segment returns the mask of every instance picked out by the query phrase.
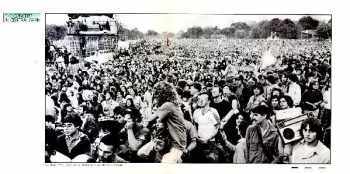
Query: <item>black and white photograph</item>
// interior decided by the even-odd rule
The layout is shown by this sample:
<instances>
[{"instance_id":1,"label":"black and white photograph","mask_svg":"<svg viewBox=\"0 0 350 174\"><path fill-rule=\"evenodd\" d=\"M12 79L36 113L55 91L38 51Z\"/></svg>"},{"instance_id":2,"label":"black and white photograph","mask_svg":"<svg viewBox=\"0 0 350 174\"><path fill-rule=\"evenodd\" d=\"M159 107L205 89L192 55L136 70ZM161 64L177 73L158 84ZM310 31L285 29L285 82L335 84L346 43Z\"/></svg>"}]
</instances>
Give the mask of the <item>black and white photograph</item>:
<instances>
[{"instance_id":1,"label":"black and white photograph","mask_svg":"<svg viewBox=\"0 0 350 174\"><path fill-rule=\"evenodd\" d=\"M44 153L40 154L46 163L133 163L246 164L330 164L333 150L331 146L332 108L332 14L241 14L181 13L45 13L45 92L45 121L41 131L45 133Z\"/></svg>"}]
</instances>

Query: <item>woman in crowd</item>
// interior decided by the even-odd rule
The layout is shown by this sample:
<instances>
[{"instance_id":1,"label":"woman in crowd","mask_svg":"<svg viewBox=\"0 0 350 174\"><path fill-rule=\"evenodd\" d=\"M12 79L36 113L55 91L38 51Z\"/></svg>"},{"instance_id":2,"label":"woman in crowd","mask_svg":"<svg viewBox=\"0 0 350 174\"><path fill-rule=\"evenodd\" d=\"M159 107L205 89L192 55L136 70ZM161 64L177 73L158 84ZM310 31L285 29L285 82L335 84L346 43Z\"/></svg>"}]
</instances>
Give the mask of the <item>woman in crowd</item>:
<instances>
[{"instance_id":1,"label":"woman in crowd","mask_svg":"<svg viewBox=\"0 0 350 174\"><path fill-rule=\"evenodd\" d=\"M294 107L293 106L293 101L291 97L286 95L282 95L284 96L280 96L279 101L279 109L282 110L286 109Z\"/></svg>"},{"instance_id":2,"label":"woman in crowd","mask_svg":"<svg viewBox=\"0 0 350 174\"><path fill-rule=\"evenodd\" d=\"M284 47L276 50L276 54L283 61L271 70L254 70L248 66L254 67L259 65L257 59L263 54L266 41L262 40L226 40L221 43L223 49L214 48L211 44L218 44L217 40L190 40L186 39L173 41L169 49L185 57L172 60L163 57L159 58L154 53L153 47L157 46L156 42L138 42L128 57L120 57L102 64L90 63L83 66L77 72L70 70L70 66L59 69L53 65L54 73L47 73L47 90L56 106L60 106L56 121L58 125L69 115L73 114L81 103L86 103L87 113L91 113L96 120L108 115L112 119L117 118L119 127L115 137L119 144L116 153L123 154L132 162L140 161L136 156L136 152L145 144L152 141L143 136L141 132L145 128L152 130L154 125L163 124L168 135L153 138L155 145L149 157L158 162L181 162L182 152L186 145L185 140L186 134L183 117L191 121L194 110L191 106L196 106L196 95L204 90L209 90L215 85L223 89L222 98L232 104L231 116L234 124L225 124L229 117L221 119L222 127L236 131L225 131L230 142L236 149L234 161L240 163L243 156L238 154L239 144L243 142L244 131L240 120L248 113L242 112L241 108L247 112L262 104L266 105L276 111L280 109L285 110L292 107L290 100L283 94L288 92L287 74L296 73L299 79L299 83L303 91L306 85L310 86L303 95L302 105L304 110L313 110L320 107L324 107L321 115L325 127L331 128L327 122L330 118L329 109L329 90L325 90L322 96L319 85L310 85L313 80L321 79L323 85L330 81L327 66L320 67L319 62L329 62L331 44L327 42L310 42L295 40L283 41ZM233 82L222 74L221 70L225 70L229 66L234 69ZM177 93L173 85L178 84L179 79L184 79L181 92ZM266 99L263 95L264 88L271 88L270 98ZM270 47L277 47L282 41L272 41ZM276 79L265 84L265 80L272 76ZM237 138L232 138L231 132L235 132L234 137L238 136L238 129L241 135ZM105 127L102 122L98 122L98 127ZM140 119L130 121L129 116ZM178 100L177 95L181 95L183 102ZM86 97L86 90L90 90L89 97ZM237 102L241 105L233 109ZM192 84L186 82L196 82L191 86L186 84ZM321 96L325 101L320 104ZM57 98L54 97L53 93L57 93ZM314 59L322 60L317 63ZM281 90L274 88L278 85ZM258 84L256 77L260 79ZM222 153L228 153L227 149ZM134 117L139 114L143 116ZM262 86L257 86L260 82Z\"/></svg>"},{"instance_id":3,"label":"woman in crowd","mask_svg":"<svg viewBox=\"0 0 350 174\"><path fill-rule=\"evenodd\" d=\"M323 96L321 91L319 88L319 83L318 81L314 81L310 83L309 87L306 92L303 93L301 101L302 105L303 109L304 107L304 112L311 112L314 116L318 118L319 114L319 110L320 106L323 101Z\"/></svg>"},{"instance_id":4,"label":"woman in crowd","mask_svg":"<svg viewBox=\"0 0 350 174\"><path fill-rule=\"evenodd\" d=\"M261 104L261 103L265 101L265 99L263 95L263 87L259 85L255 85L257 86L253 87L253 93L254 93L250 98L245 109L246 112L250 112L250 110L256 107Z\"/></svg>"},{"instance_id":5,"label":"woman in crowd","mask_svg":"<svg viewBox=\"0 0 350 174\"><path fill-rule=\"evenodd\" d=\"M113 111L114 109L117 105L117 104L114 99L114 95L109 91L106 91L105 96L105 100L102 101L103 113L106 116L112 116L114 115Z\"/></svg>"}]
</instances>

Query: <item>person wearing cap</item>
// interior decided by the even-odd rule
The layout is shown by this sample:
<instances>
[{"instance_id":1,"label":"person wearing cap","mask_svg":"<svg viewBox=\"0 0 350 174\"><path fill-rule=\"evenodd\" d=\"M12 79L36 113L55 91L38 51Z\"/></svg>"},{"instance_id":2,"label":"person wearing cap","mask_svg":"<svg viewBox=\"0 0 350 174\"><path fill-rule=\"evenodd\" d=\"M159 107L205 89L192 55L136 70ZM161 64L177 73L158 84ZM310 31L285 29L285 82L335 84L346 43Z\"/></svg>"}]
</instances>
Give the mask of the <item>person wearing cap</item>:
<instances>
[{"instance_id":1,"label":"person wearing cap","mask_svg":"<svg viewBox=\"0 0 350 174\"><path fill-rule=\"evenodd\" d=\"M90 154L90 141L87 135L80 131L80 128L82 124L82 120L81 119L78 115L73 113L66 116L62 121L64 129L63 130L64 134L58 137L56 141L57 143L55 146L55 150L68 157L72 159L79 155L84 154Z\"/></svg>"}]
</instances>

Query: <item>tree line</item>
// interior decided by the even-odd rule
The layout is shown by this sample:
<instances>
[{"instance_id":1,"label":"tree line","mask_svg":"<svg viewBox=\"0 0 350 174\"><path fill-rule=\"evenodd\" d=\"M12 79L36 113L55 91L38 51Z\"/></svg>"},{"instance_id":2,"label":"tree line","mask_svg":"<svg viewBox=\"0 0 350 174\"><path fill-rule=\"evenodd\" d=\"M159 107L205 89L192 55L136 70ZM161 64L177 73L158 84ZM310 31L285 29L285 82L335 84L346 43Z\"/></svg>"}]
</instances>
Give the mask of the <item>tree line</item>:
<instances>
[{"instance_id":1,"label":"tree line","mask_svg":"<svg viewBox=\"0 0 350 174\"><path fill-rule=\"evenodd\" d=\"M214 27L203 27L195 26L188 28L186 32L182 32L181 35L182 38L216 38L220 37L233 38L243 38L264 39L270 37L272 33L276 33L276 37L287 39L297 39L301 37L301 32L305 30L313 30L316 32L316 36L321 39L326 39L331 38L332 32L331 19L327 22L321 22L309 16L305 16L296 21L295 22L288 18L282 20L278 18L275 18L271 20L263 20L258 23L248 24L244 22L237 22L233 23L229 26L221 29L216 26Z\"/></svg>"},{"instance_id":2,"label":"tree line","mask_svg":"<svg viewBox=\"0 0 350 174\"><path fill-rule=\"evenodd\" d=\"M122 24L118 23L118 35L123 40L125 39L130 40L139 39L147 37L162 37L166 36L170 37L187 38L236 38L241 39L241 38L264 39L269 37L271 33L275 33L277 37L287 39L297 39L301 37L301 32L305 30L313 30L316 32L316 36L321 39L327 39L332 37L332 28L331 19L327 22L323 22L308 16L304 16L297 21L293 21L289 18L283 19L275 18L271 20L265 20L255 23L248 24L244 22L236 22L228 26L221 29L217 26L211 27L206 27L194 26L189 28L185 31L181 31L176 34L167 32L159 33L153 30L149 30L144 33L135 28L131 29L125 28ZM46 37L50 40L56 40L63 39L67 32L66 26L52 25L46 25Z\"/></svg>"}]
</instances>

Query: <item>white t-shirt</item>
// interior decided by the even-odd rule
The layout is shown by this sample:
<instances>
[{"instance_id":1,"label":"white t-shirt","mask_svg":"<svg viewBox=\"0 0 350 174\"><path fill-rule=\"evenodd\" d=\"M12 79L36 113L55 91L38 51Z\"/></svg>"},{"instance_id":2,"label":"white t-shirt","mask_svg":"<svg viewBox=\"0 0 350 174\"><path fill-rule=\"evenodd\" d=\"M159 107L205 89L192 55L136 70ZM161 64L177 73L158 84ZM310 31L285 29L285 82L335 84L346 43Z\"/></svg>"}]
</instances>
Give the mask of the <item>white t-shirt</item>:
<instances>
[{"instance_id":1,"label":"white t-shirt","mask_svg":"<svg viewBox=\"0 0 350 174\"><path fill-rule=\"evenodd\" d=\"M317 145L315 147L311 147L307 145L306 144L304 141L302 141L298 143L293 147L291 158L291 163L318 163L325 164L330 163L330 151L323 143L319 141Z\"/></svg>"},{"instance_id":2,"label":"white t-shirt","mask_svg":"<svg viewBox=\"0 0 350 174\"><path fill-rule=\"evenodd\" d=\"M217 132L217 127L214 125L217 125L220 121L219 113L218 113L216 109L212 108L210 108L208 112L206 112L203 116L201 109L196 109L194 112L193 116L194 120L198 125L198 136L200 139L209 140L214 133Z\"/></svg>"},{"instance_id":3,"label":"white t-shirt","mask_svg":"<svg viewBox=\"0 0 350 174\"><path fill-rule=\"evenodd\" d=\"M289 87L289 90L287 94L289 96L292 98L294 105L299 105L301 100L301 90L300 86L296 83L291 83Z\"/></svg>"},{"instance_id":4,"label":"white t-shirt","mask_svg":"<svg viewBox=\"0 0 350 174\"><path fill-rule=\"evenodd\" d=\"M330 93L330 89L328 90L323 93L323 97L325 105L324 107L327 109L331 109L330 96L331 96Z\"/></svg>"},{"instance_id":5,"label":"white t-shirt","mask_svg":"<svg viewBox=\"0 0 350 174\"><path fill-rule=\"evenodd\" d=\"M46 110L45 114L47 115L51 115L55 116L56 111L55 110L55 105L53 99L49 96L46 95Z\"/></svg>"}]
</instances>

